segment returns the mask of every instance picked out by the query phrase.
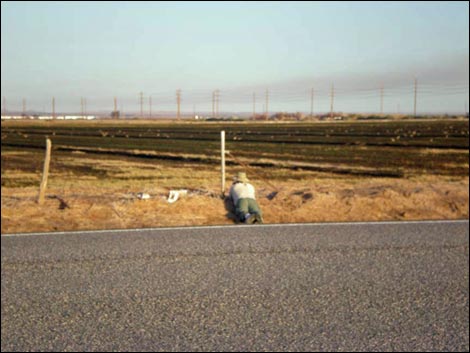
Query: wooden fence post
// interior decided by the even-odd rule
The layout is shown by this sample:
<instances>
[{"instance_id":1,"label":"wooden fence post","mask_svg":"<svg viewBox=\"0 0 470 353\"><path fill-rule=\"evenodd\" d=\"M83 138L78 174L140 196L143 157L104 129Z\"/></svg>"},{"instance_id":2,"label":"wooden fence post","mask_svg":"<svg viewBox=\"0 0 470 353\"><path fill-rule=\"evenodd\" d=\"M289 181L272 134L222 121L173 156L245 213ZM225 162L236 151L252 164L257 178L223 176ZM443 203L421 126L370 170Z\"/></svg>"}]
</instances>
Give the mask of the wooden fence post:
<instances>
[{"instance_id":1,"label":"wooden fence post","mask_svg":"<svg viewBox=\"0 0 470 353\"><path fill-rule=\"evenodd\" d=\"M226 195L225 194L225 131L221 131L221 176L221 180L222 196Z\"/></svg>"},{"instance_id":2,"label":"wooden fence post","mask_svg":"<svg viewBox=\"0 0 470 353\"><path fill-rule=\"evenodd\" d=\"M42 178L40 186L40 188L38 200L38 204L41 205L44 203L45 193L46 190L49 171L50 160L51 156L51 141L48 137L46 140L46 151L44 164Z\"/></svg>"}]
</instances>

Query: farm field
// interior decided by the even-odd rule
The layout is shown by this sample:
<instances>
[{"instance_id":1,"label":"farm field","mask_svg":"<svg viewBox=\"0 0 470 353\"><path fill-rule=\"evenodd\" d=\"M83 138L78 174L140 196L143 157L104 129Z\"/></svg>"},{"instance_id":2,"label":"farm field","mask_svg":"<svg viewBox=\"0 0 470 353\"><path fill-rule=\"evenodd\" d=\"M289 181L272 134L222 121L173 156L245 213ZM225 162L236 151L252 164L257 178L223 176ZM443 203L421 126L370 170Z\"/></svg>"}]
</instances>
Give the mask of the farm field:
<instances>
[{"instance_id":1,"label":"farm field","mask_svg":"<svg viewBox=\"0 0 470 353\"><path fill-rule=\"evenodd\" d=\"M229 224L234 222L230 207L220 197L220 130L226 130L227 168L227 189L235 171L245 170L257 188L260 203L268 223L408 219L445 219L468 218L469 134L469 120L434 120L314 123L296 122L196 122L118 121L103 120L88 122L51 121L47 122L27 121L2 122L2 233L37 231L219 224ZM43 162L46 136L52 140L53 150L46 204L40 208L36 203ZM171 205L165 201L171 189L189 189L188 196ZM140 191L152 195L150 200L140 200L136 196ZM273 199L266 198L274 190L278 195Z\"/></svg>"},{"instance_id":2,"label":"farm field","mask_svg":"<svg viewBox=\"0 0 470 353\"><path fill-rule=\"evenodd\" d=\"M43 148L46 135L50 137L55 148L60 150L94 152L166 159L191 159L201 163L218 163L220 152L220 130L226 130L227 148L234 156L244 158L250 163L258 162L262 166L269 166L269 162L262 164L262 160L268 160L277 166L285 162L295 163L292 167L300 166L305 169L325 171L322 165L340 166L353 172L361 168L398 176L404 173L419 174L426 173L435 174L468 175L467 163L469 143L468 120L446 121L357 122L351 123L222 123L159 123L141 122L137 124L113 122L86 123L54 122L41 123L29 122L2 124L2 148ZM229 155L228 162L232 163Z\"/></svg>"}]
</instances>

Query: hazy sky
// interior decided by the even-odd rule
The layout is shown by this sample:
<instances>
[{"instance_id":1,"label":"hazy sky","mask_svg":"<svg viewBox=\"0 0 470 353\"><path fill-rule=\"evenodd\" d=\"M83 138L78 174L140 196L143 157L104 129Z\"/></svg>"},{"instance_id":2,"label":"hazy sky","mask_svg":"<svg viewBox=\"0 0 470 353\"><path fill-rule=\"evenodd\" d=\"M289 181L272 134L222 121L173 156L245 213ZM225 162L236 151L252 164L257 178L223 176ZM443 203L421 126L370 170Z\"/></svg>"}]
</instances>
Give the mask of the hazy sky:
<instances>
[{"instance_id":1,"label":"hazy sky","mask_svg":"<svg viewBox=\"0 0 470 353\"><path fill-rule=\"evenodd\" d=\"M128 112L139 111L139 92L144 92L145 102L151 95L154 111L174 110L176 106L175 89L182 89L182 111L211 111L212 90L220 89L220 111L252 111L254 92L257 112L265 108L265 91L269 88L269 111L310 111L310 90L315 89L314 111L329 111L331 84L335 90L335 111L379 112L380 106L380 85L384 86L384 111L389 112L411 112L413 108L413 79L418 78L418 112L462 112L468 99L469 65L469 2L182 2L23 2L1 1L1 91L9 109L21 110L22 99L26 99L28 109L50 110L51 97L55 96L57 110L80 111L80 97L86 97L88 111L111 111L114 96L118 97L118 107Z\"/></svg>"}]
</instances>

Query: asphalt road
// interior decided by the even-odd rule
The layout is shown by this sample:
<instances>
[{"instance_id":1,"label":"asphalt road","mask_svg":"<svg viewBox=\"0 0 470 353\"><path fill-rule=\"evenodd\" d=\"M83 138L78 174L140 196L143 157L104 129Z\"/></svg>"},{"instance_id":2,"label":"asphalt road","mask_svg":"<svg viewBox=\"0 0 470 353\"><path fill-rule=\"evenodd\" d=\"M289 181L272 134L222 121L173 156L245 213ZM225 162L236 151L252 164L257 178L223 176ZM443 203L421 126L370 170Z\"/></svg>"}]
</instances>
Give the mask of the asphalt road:
<instances>
[{"instance_id":1,"label":"asphalt road","mask_svg":"<svg viewBox=\"0 0 470 353\"><path fill-rule=\"evenodd\" d=\"M218 227L18 236L1 236L1 351L319 351L469 351L469 221L453 222L327 224L311 225Z\"/></svg>"}]
</instances>

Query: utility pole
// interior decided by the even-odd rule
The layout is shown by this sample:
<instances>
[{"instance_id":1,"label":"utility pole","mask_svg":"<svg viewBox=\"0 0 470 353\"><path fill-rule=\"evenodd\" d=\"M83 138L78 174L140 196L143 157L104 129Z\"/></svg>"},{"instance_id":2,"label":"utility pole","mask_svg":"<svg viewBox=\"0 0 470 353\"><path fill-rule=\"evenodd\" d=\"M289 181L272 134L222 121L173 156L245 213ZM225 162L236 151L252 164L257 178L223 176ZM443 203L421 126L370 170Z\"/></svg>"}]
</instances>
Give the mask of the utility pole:
<instances>
[{"instance_id":1,"label":"utility pole","mask_svg":"<svg viewBox=\"0 0 470 353\"><path fill-rule=\"evenodd\" d=\"M334 84L331 85L330 103L330 117L332 120L333 116L334 102Z\"/></svg>"},{"instance_id":2,"label":"utility pole","mask_svg":"<svg viewBox=\"0 0 470 353\"><path fill-rule=\"evenodd\" d=\"M83 119L84 119L87 113L86 112L86 98L82 97L81 98L81 115Z\"/></svg>"},{"instance_id":3,"label":"utility pole","mask_svg":"<svg viewBox=\"0 0 470 353\"><path fill-rule=\"evenodd\" d=\"M181 96L181 89L177 89L179 90L176 90L176 94L177 108L177 120L180 120L180 112Z\"/></svg>"},{"instance_id":4,"label":"utility pole","mask_svg":"<svg viewBox=\"0 0 470 353\"><path fill-rule=\"evenodd\" d=\"M23 97L22 104L22 115L23 117L26 116L26 101Z\"/></svg>"},{"instance_id":5,"label":"utility pole","mask_svg":"<svg viewBox=\"0 0 470 353\"><path fill-rule=\"evenodd\" d=\"M253 119L255 119L256 115L256 95L254 91L253 96Z\"/></svg>"},{"instance_id":6,"label":"utility pole","mask_svg":"<svg viewBox=\"0 0 470 353\"><path fill-rule=\"evenodd\" d=\"M219 97L220 91L221 90L217 89L213 91L212 100L212 116L216 118L219 116Z\"/></svg>"},{"instance_id":7,"label":"utility pole","mask_svg":"<svg viewBox=\"0 0 470 353\"><path fill-rule=\"evenodd\" d=\"M6 107L6 99L7 98L3 97L3 114L5 117L7 112Z\"/></svg>"},{"instance_id":8,"label":"utility pole","mask_svg":"<svg viewBox=\"0 0 470 353\"><path fill-rule=\"evenodd\" d=\"M52 100L52 119L55 119L56 118L55 107L55 97L53 97Z\"/></svg>"},{"instance_id":9,"label":"utility pole","mask_svg":"<svg viewBox=\"0 0 470 353\"><path fill-rule=\"evenodd\" d=\"M216 98L215 96L216 100L215 99L216 107L216 116L218 119L219 115L219 111L220 113L219 107L220 95L220 91L218 88L216 91Z\"/></svg>"},{"instance_id":10,"label":"utility pole","mask_svg":"<svg viewBox=\"0 0 470 353\"><path fill-rule=\"evenodd\" d=\"M213 91L212 94L212 118L215 118L215 91Z\"/></svg>"},{"instance_id":11,"label":"utility pole","mask_svg":"<svg viewBox=\"0 0 470 353\"><path fill-rule=\"evenodd\" d=\"M149 117L152 118L152 98L153 97L149 96Z\"/></svg>"},{"instance_id":12,"label":"utility pole","mask_svg":"<svg viewBox=\"0 0 470 353\"><path fill-rule=\"evenodd\" d=\"M269 118L269 91L270 90L266 89L266 120L270 119Z\"/></svg>"},{"instance_id":13,"label":"utility pole","mask_svg":"<svg viewBox=\"0 0 470 353\"><path fill-rule=\"evenodd\" d=\"M314 89L312 86L311 91L311 103L310 116L313 117L314 107Z\"/></svg>"},{"instance_id":14,"label":"utility pole","mask_svg":"<svg viewBox=\"0 0 470 353\"><path fill-rule=\"evenodd\" d=\"M380 91L380 114L383 114L384 112L383 108L384 98L384 88L383 84L381 84Z\"/></svg>"},{"instance_id":15,"label":"utility pole","mask_svg":"<svg viewBox=\"0 0 470 353\"><path fill-rule=\"evenodd\" d=\"M143 118L143 92L140 92L140 118Z\"/></svg>"},{"instance_id":16,"label":"utility pole","mask_svg":"<svg viewBox=\"0 0 470 353\"><path fill-rule=\"evenodd\" d=\"M117 118L118 120L120 113L119 115L117 108L118 110L117 105L117 99L118 98L114 97L114 108L111 114L111 118Z\"/></svg>"},{"instance_id":17,"label":"utility pole","mask_svg":"<svg viewBox=\"0 0 470 353\"><path fill-rule=\"evenodd\" d=\"M417 79L415 76L414 83L414 117L416 117L417 109Z\"/></svg>"}]
</instances>

